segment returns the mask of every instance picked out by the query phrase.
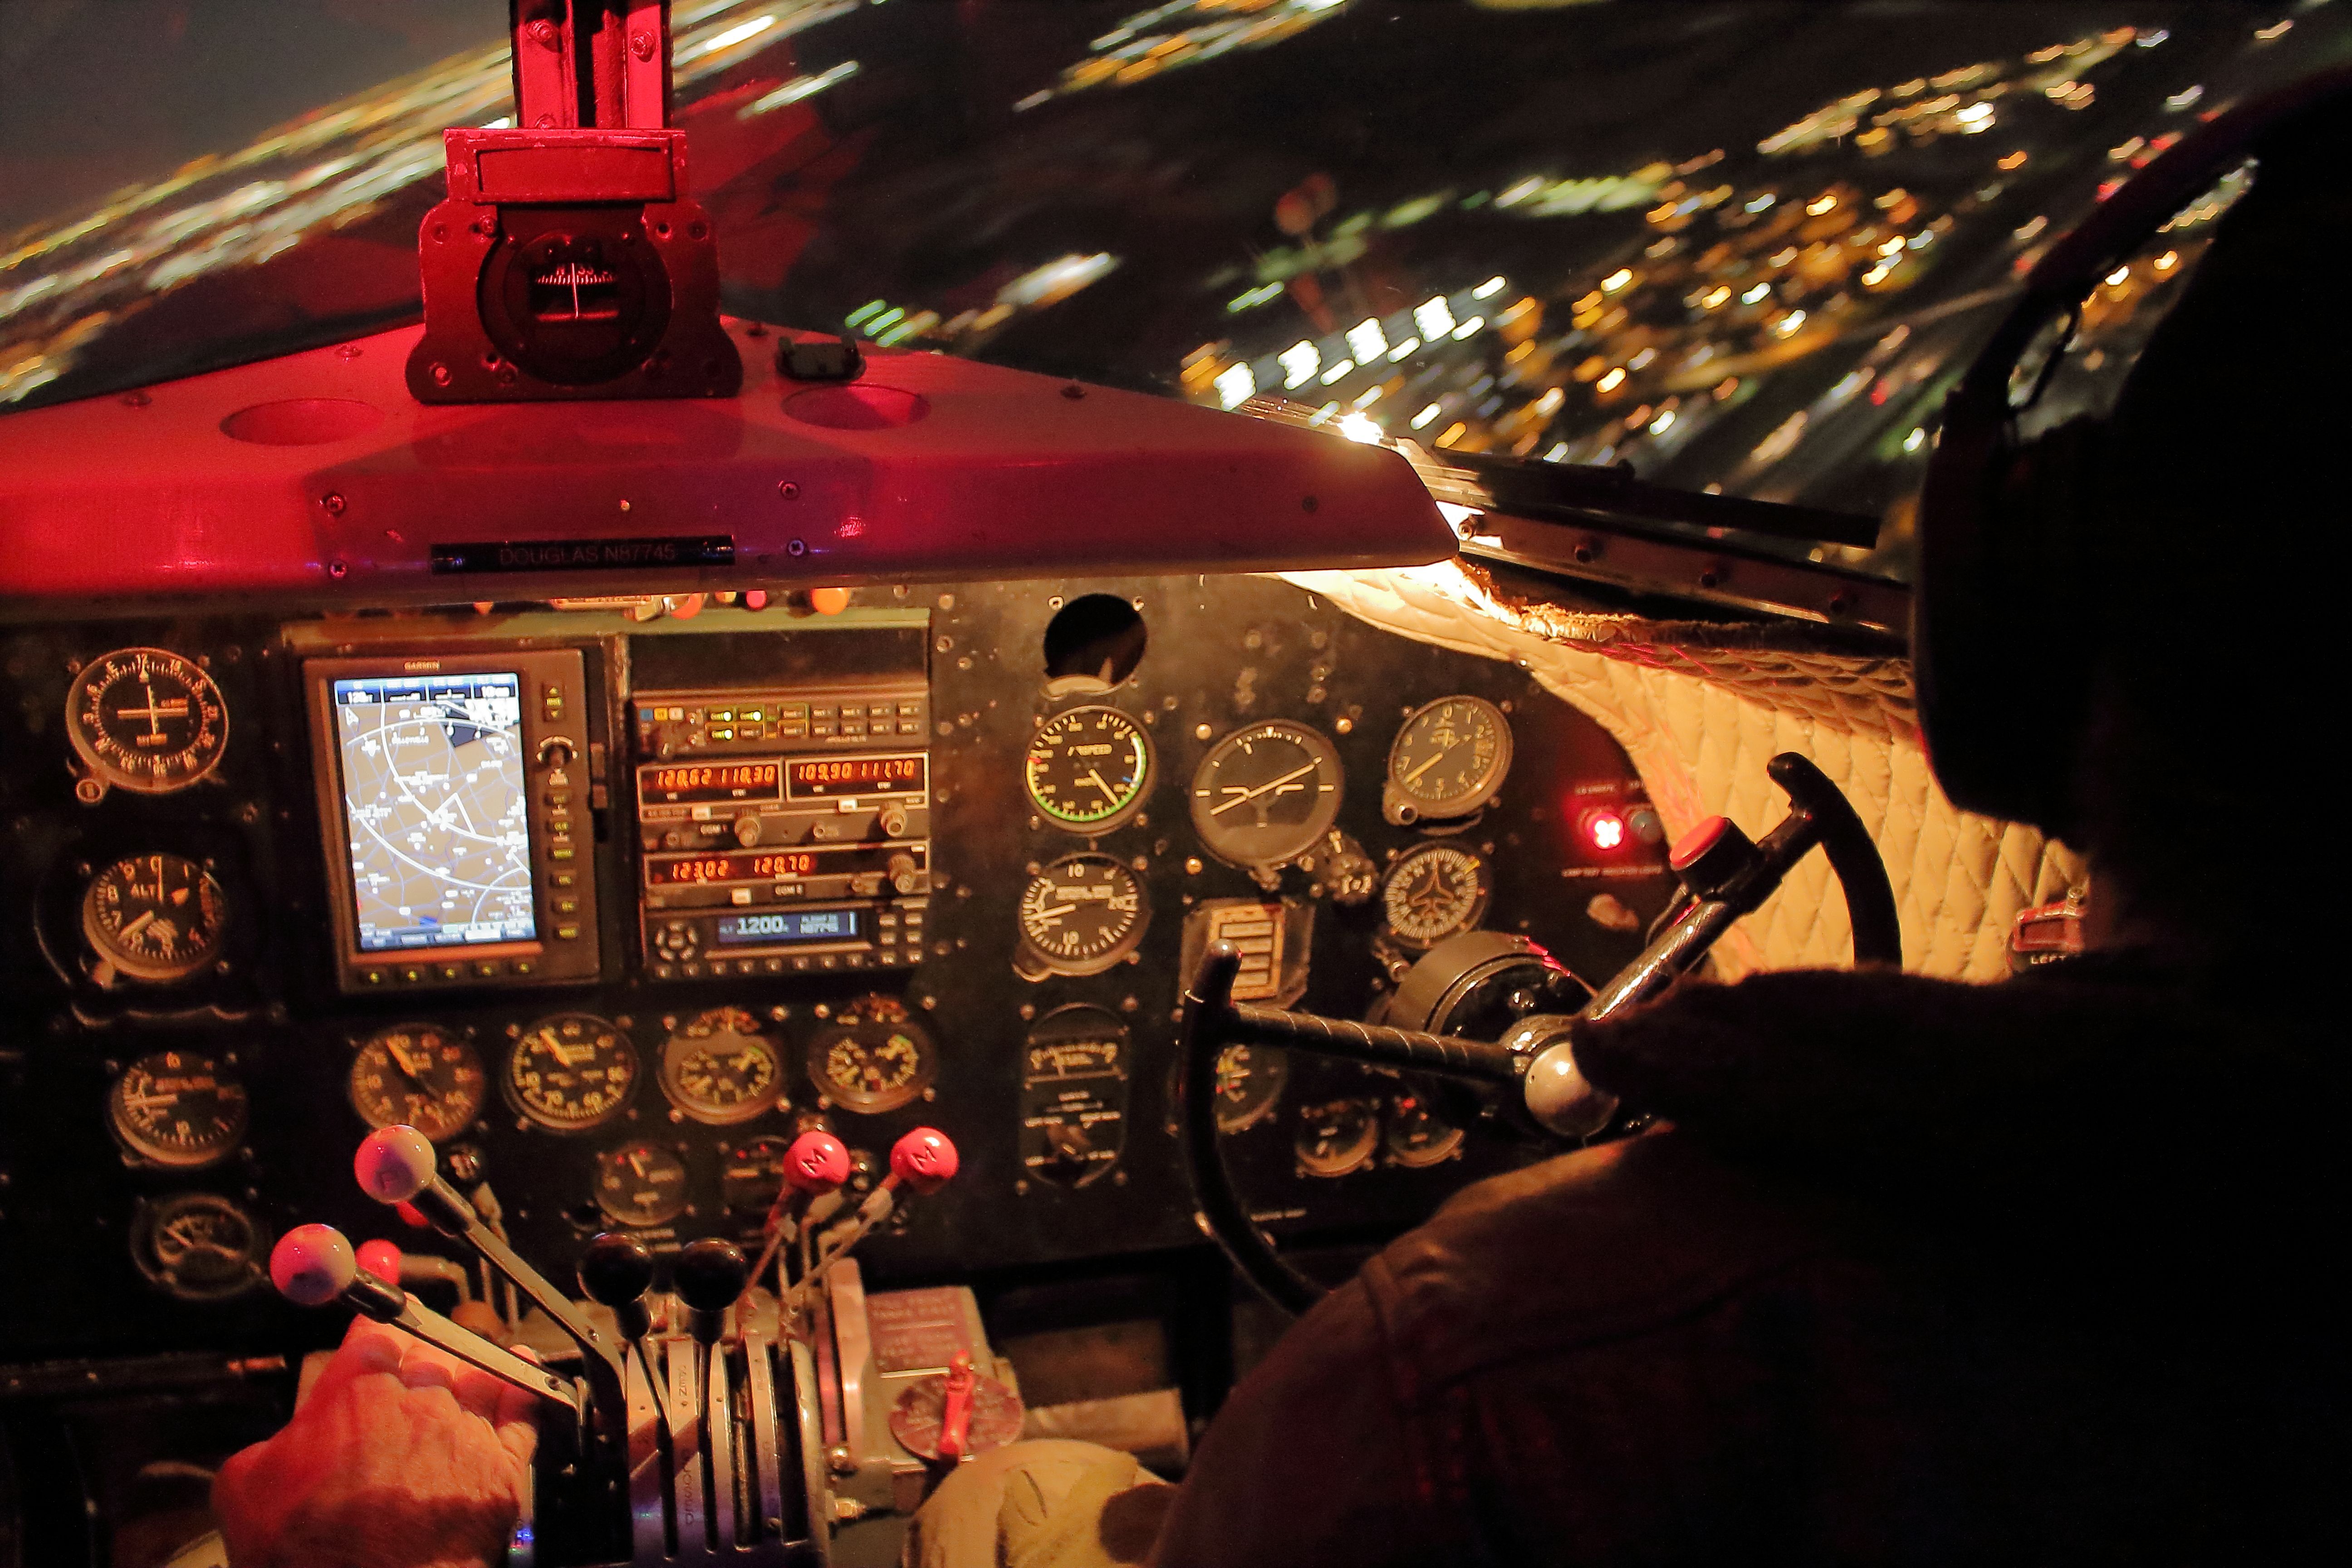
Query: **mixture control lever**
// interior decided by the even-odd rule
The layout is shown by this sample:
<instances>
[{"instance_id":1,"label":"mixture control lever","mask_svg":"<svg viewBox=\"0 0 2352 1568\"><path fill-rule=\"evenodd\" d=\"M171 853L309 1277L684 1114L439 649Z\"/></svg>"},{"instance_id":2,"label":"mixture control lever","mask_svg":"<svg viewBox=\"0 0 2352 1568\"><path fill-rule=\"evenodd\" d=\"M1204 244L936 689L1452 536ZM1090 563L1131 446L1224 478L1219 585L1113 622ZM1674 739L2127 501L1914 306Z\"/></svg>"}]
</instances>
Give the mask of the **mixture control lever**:
<instances>
[{"instance_id":1,"label":"mixture control lever","mask_svg":"<svg viewBox=\"0 0 2352 1568\"><path fill-rule=\"evenodd\" d=\"M747 1276L746 1288L760 1281L781 1248L793 1241L816 1198L838 1191L850 1178L852 1167L848 1151L837 1137L823 1129L813 1129L799 1135L786 1152L782 1163L783 1183L764 1223L762 1250Z\"/></svg>"},{"instance_id":2,"label":"mixture control lever","mask_svg":"<svg viewBox=\"0 0 2352 1568\"><path fill-rule=\"evenodd\" d=\"M900 1137L891 1149L889 1172L860 1205L854 1218L842 1226L794 1288L785 1304L789 1310L803 1310L821 1285L827 1271L867 1234L893 1214L898 1188L905 1187L914 1195L928 1195L940 1190L957 1174L961 1159L953 1142L936 1128L919 1127Z\"/></svg>"},{"instance_id":3,"label":"mixture control lever","mask_svg":"<svg viewBox=\"0 0 2352 1568\"><path fill-rule=\"evenodd\" d=\"M563 1378L487 1341L426 1308L366 1267L341 1232L324 1225L309 1223L286 1233L271 1252L271 1279L283 1297L301 1306L321 1306L339 1300L376 1321L398 1327L454 1357L536 1397L562 1407L577 1422L580 1413L577 1396Z\"/></svg>"}]
</instances>

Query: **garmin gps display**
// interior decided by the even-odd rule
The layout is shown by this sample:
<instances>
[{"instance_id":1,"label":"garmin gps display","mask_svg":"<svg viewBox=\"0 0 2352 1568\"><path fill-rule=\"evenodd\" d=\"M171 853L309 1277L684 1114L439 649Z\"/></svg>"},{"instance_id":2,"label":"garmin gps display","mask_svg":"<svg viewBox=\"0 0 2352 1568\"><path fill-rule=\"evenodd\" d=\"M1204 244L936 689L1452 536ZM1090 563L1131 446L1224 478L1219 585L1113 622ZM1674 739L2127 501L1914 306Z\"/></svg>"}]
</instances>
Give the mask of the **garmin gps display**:
<instances>
[{"instance_id":1,"label":"garmin gps display","mask_svg":"<svg viewBox=\"0 0 2352 1568\"><path fill-rule=\"evenodd\" d=\"M537 937L526 804L520 676L511 672L336 679L331 683L331 702L349 842L357 947L363 952L529 941Z\"/></svg>"}]
</instances>

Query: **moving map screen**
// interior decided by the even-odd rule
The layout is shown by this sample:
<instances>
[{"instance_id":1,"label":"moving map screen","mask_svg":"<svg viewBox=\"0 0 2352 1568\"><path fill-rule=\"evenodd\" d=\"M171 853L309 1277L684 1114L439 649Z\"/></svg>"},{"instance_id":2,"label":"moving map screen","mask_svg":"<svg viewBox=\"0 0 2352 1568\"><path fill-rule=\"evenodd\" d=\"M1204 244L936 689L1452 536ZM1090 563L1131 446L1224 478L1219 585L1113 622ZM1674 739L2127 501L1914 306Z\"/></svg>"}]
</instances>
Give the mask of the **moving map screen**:
<instances>
[{"instance_id":1,"label":"moving map screen","mask_svg":"<svg viewBox=\"0 0 2352 1568\"><path fill-rule=\"evenodd\" d=\"M530 941L537 935L529 841L520 675L502 672L336 679L331 692L349 845L357 945L363 952Z\"/></svg>"}]
</instances>

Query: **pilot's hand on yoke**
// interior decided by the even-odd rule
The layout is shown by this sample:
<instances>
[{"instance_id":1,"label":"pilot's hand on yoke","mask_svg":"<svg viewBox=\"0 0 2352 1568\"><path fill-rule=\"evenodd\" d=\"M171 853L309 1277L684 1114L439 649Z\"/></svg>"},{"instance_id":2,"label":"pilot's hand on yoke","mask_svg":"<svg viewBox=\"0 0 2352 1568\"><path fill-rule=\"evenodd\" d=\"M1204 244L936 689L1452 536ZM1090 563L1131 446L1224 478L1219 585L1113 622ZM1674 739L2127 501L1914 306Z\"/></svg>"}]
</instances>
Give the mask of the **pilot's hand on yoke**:
<instances>
[{"instance_id":1,"label":"pilot's hand on yoke","mask_svg":"<svg viewBox=\"0 0 2352 1568\"><path fill-rule=\"evenodd\" d=\"M218 1471L212 1499L233 1568L473 1568L500 1563L528 1494L536 1432L530 1396L399 1331L362 1318L358 1320L284 1430L233 1456Z\"/></svg>"}]
</instances>

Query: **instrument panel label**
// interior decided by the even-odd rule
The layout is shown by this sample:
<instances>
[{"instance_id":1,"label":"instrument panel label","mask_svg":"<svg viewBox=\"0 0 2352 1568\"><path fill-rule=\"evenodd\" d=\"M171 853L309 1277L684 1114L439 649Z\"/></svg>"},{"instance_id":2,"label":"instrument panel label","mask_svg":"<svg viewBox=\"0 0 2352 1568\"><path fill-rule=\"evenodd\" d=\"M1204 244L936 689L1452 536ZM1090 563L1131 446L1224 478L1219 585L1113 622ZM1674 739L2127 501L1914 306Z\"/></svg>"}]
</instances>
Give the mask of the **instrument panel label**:
<instances>
[{"instance_id":1,"label":"instrument panel label","mask_svg":"<svg viewBox=\"0 0 2352 1568\"><path fill-rule=\"evenodd\" d=\"M435 574L476 574L593 570L637 570L664 567L725 566L735 561L735 542L731 535L707 535L465 542L433 545L430 553L430 571Z\"/></svg>"}]
</instances>

